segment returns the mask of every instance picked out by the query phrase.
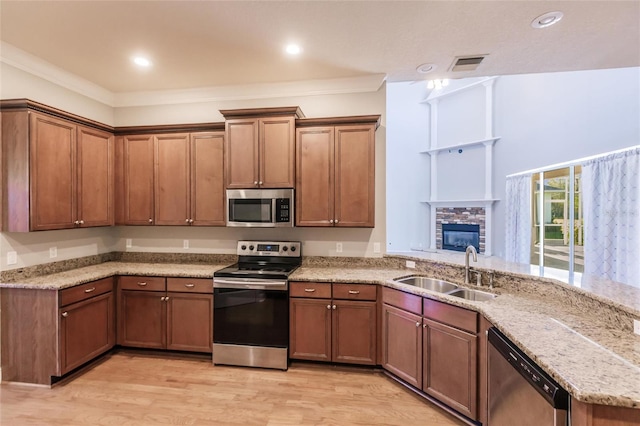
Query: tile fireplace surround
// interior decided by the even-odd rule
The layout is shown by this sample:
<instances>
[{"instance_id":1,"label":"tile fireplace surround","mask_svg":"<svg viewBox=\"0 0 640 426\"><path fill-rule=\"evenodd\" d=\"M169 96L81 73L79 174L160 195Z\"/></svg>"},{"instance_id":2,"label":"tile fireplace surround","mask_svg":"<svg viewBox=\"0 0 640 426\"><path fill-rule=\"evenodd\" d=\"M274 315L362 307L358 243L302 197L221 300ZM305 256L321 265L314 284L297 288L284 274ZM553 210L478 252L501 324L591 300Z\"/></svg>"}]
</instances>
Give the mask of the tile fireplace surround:
<instances>
[{"instance_id":1,"label":"tile fireplace surround","mask_svg":"<svg viewBox=\"0 0 640 426\"><path fill-rule=\"evenodd\" d=\"M436 249L442 249L442 224L460 224L479 225L480 229L480 249L479 253L485 253L486 239L486 212L485 207L438 207L436 210Z\"/></svg>"}]
</instances>

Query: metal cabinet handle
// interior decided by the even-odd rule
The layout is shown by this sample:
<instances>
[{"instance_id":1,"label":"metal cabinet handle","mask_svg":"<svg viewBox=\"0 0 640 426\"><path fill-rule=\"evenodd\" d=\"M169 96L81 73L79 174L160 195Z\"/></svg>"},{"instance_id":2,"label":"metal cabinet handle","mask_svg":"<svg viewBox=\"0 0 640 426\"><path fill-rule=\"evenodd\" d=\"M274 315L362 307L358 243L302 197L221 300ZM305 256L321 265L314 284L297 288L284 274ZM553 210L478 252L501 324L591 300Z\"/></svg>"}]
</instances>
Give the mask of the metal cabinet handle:
<instances>
[{"instance_id":1,"label":"metal cabinet handle","mask_svg":"<svg viewBox=\"0 0 640 426\"><path fill-rule=\"evenodd\" d=\"M90 293L96 290L96 288L94 287L87 289L84 290L85 293Z\"/></svg>"},{"instance_id":2,"label":"metal cabinet handle","mask_svg":"<svg viewBox=\"0 0 640 426\"><path fill-rule=\"evenodd\" d=\"M195 284L191 283L190 283L183 284L186 286L184 287L191 288L195 287Z\"/></svg>"},{"instance_id":3,"label":"metal cabinet handle","mask_svg":"<svg viewBox=\"0 0 640 426\"><path fill-rule=\"evenodd\" d=\"M316 291L316 289L314 288L305 288L304 291L310 293L312 293Z\"/></svg>"},{"instance_id":4,"label":"metal cabinet handle","mask_svg":"<svg viewBox=\"0 0 640 426\"><path fill-rule=\"evenodd\" d=\"M80 221L79 223L79 220L77 220L73 223L76 225L79 225Z\"/></svg>"},{"instance_id":5,"label":"metal cabinet handle","mask_svg":"<svg viewBox=\"0 0 640 426\"><path fill-rule=\"evenodd\" d=\"M261 185L264 183L261 181L259 181L258 184Z\"/></svg>"},{"instance_id":6,"label":"metal cabinet handle","mask_svg":"<svg viewBox=\"0 0 640 426\"><path fill-rule=\"evenodd\" d=\"M258 181L254 181L254 185L258 185Z\"/></svg>"},{"instance_id":7,"label":"metal cabinet handle","mask_svg":"<svg viewBox=\"0 0 640 426\"><path fill-rule=\"evenodd\" d=\"M332 219L329 221L332 225L334 222L334 220Z\"/></svg>"},{"instance_id":8,"label":"metal cabinet handle","mask_svg":"<svg viewBox=\"0 0 640 426\"><path fill-rule=\"evenodd\" d=\"M148 220L149 223L152 223L153 221L152 217L151 219L150 217Z\"/></svg>"},{"instance_id":9,"label":"metal cabinet handle","mask_svg":"<svg viewBox=\"0 0 640 426\"><path fill-rule=\"evenodd\" d=\"M169 299L168 295L167 297L164 298L165 301L168 301Z\"/></svg>"},{"instance_id":10,"label":"metal cabinet handle","mask_svg":"<svg viewBox=\"0 0 640 426\"><path fill-rule=\"evenodd\" d=\"M340 221L336 219L334 222L336 224Z\"/></svg>"},{"instance_id":11,"label":"metal cabinet handle","mask_svg":"<svg viewBox=\"0 0 640 426\"><path fill-rule=\"evenodd\" d=\"M327 305L327 309L331 309L331 305Z\"/></svg>"},{"instance_id":12,"label":"metal cabinet handle","mask_svg":"<svg viewBox=\"0 0 640 426\"><path fill-rule=\"evenodd\" d=\"M63 315L61 316L65 318L68 317L68 312L64 312L60 315Z\"/></svg>"},{"instance_id":13,"label":"metal cabinet handle","mask_svg":"<svg viewBox=\"0 0 640 426\"><path fill-rule=\"evenodd\" d=\"M184 220L186 221L184 222L189 223L189 219L188 218Z\"/></svg>"},{"instance_id":14,"label":"metal cabinet handle","mask_svg":"<svg viewBox=\"0 0 640 426\"><path fill-rule=\"evenodd\" d=\"M143 287L147 285L147 283L145 282L137 282L137 285Z\"/></svg>"},{"instance_id":15,"label":"metal cabinet handle","mask_svg":"<svg viewBox=\"0 0 640 426\"><path fill-rule=\"evenodd\" d=\"M189 219L189 223L193 223L195 221L193 219Z\"/></svg>"},{"instance_id":16,"label":"metal cabinet handle","mask_svg":"<svg viewBox=\"0 0 640 426\"><path fill-rule=\"evenodd\" d=\"M334 304L332 307L333 311L334 310L336 309L336 305Z\"/></svg>"},{"instance_id":17,"label":"metal cabinet handle","mask_svg":"<svg viewBox=\"0 0 640 426\"><path fill-rule=\"evenodd\" d=\"M84 224L84 220L80 220L79 222L81 225Z\"/></svg>"},{"instance_id":18,"label":"metal cabinet handle","mask_svg":"<svg viewBox=\"0 0 640 426\"><path fill-rule=\"evenodd\" d=\"M355 294L353 295L360 294L360 291L354 290L349 290L348 293L351 294Z\"/></svg>"},{"instance_id":19,"label":"metal cabinet handle","mask_svg":"<svg viewBox=\"0 0 640 426\"><path fill-rule=\"evenodd\" d=\"M421 323L420 325L420 322L416 322L416 327L420 327Z\"/></svg>"},{"instance_id":20,"label":"metal cabinet handle","mask_svg":"<svg viewBox=\"0 0 640 426\"><path fill-rule=\"evenodd\" d=\"M161 301L165 301L167 299L163 296L161 296Z\"/></svg>"},{"instance_id":21,"label":"metal cabinet handle","mask_svg":"<svg viewBox=\"0 0 640 426\"><path fill-rule=\"evenodd\" d=\"M423 324L423 328L426 328L428 326L425 324Z\"/></svg>"}]
</instances>

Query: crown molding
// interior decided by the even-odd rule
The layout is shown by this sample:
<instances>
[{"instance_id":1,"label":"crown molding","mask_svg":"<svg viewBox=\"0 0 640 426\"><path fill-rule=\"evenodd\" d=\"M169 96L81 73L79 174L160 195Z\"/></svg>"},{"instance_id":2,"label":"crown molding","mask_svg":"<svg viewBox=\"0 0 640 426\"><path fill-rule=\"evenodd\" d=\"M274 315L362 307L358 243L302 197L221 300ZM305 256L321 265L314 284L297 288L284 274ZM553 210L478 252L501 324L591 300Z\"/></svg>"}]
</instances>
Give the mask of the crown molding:
<instances>
[{"instance_id":1,"label":"crown molding","mask_svg":"<svg viewBox=\"0 0 640 426\"><path fill-rule=\"evenodd\" d=\"M8 43L0 41L0 61L9 65L62 87L112 107L114 103L114 94L106 89L90 81L77 76Z\"/></svg>"},{"instance_id":2,"label":"crown molding","mask_svg":"<svg viewBox=\"0 0 640 426\"><path fill-rule=\"evenodd\" d=\"M238 85L206 87L178 90L141 91L137 92L112 92L92 82L60 68L10 44L0 41L0 61L21 70L114 108L211 102L247 100L290 97L358 93L377 91L386 79L386 74L372 74L346 78Z\"/></svg>"}]
</instances>

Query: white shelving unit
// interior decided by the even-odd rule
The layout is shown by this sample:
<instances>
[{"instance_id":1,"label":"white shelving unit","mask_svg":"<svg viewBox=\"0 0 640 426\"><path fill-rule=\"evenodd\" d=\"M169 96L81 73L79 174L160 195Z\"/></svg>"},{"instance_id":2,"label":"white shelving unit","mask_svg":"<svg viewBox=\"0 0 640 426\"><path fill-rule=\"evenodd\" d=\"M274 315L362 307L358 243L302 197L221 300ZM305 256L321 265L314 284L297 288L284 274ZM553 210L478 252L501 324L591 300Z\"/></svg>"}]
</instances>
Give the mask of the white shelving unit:
<instances>
[{"instance_id":1,"label":"white shelving unit","mask_svg":"<svg viewBox=\"0 0 640 426\"><path fill-rule=\"evenodd\" d=\"M490 256L492 252L491 240L492 230L492 205L497 199L493 198L492 187L493 146L500 138L493 135L493 85L498 77L489 77L452 90L434 95L433 93L422 102L430 105L430 143L428 149L420 152L430 155L430 175L431 179L430 192L430 199L424 202L430 205L431 215L430 238L430 250L436 250L436 207L485 207L485 255ZM438 141L438 104L441 99L481 85L485 87L485 134L483 139L458 143L453 145L439 146ZM438 199L438 171L437 162L439 153L459 149L472 147L484 144L485 150L485 189L484 198L474 199L464 199L444 200Z\"/></svg>"}]
</instances>

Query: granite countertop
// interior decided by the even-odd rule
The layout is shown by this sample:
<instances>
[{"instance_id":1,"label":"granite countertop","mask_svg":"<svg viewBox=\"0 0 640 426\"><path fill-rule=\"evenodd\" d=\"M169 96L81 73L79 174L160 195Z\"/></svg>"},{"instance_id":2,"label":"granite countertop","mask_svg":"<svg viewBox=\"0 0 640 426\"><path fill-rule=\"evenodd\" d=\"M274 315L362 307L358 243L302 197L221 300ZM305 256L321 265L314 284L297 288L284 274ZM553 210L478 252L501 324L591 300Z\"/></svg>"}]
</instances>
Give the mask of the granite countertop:
<instances>
[{"instance_id":1,"label":"granite countertop","mask_svg":"<svg viewBox=\"0 0 640 426\"><path fill-rule=\"evenodd\" d=\"M640 408L640 337L629 330L627 312L618 317L615 310L593 311L593 305L582 301L580 292L562 292L562 299L547 286L527 280L526 292L517 284L500 286L493 291L499 295L496 299L483 302L474 302L395 282L394 279L412 275L424 275L461 283L457 269L442 269L440 264L433 263L434 270L423 271L394 267L375 267L375 263L369 264L304 264L290 276L290 281L309 281L362 283L382 285L476 311L482 314L499 329L578 400L588 403ZM0 283L0 287L11 288L61 289L115 275L138 275L203 278L212 278L214 272L229 264L144 263L113 261L52 274ZM624 323L625 327L617 327L618 323Z\"/></svg>"}]
</instances>

